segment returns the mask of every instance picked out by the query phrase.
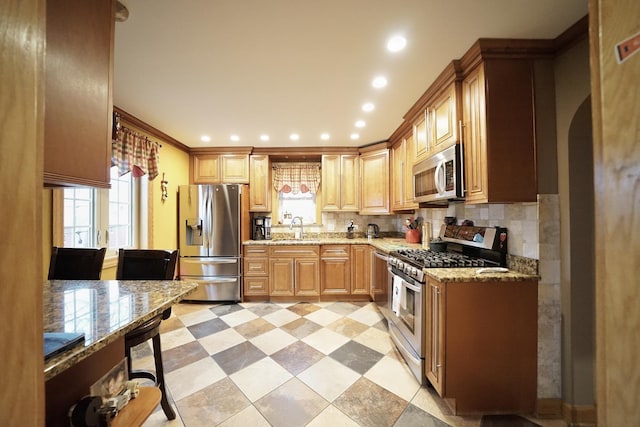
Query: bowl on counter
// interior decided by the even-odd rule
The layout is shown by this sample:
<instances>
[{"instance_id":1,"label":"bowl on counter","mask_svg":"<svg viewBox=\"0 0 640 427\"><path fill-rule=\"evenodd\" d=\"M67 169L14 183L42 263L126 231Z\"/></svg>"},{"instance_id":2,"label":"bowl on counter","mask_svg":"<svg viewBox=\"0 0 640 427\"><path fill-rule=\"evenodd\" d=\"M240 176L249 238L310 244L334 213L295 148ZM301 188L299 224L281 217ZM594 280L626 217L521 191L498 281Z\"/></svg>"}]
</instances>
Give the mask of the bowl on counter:
<instances>
[{"instance_id":1,"label":"bowl on counter","mask_svg":"<svg viewBox=\"0 0 640 427\"><path fill-rule=\"evenodd\" d=\"M440 240L432 240L429 244L429 249L434 252L446 252L447 248L447 242Z\"/></svg>"}]
</instances>

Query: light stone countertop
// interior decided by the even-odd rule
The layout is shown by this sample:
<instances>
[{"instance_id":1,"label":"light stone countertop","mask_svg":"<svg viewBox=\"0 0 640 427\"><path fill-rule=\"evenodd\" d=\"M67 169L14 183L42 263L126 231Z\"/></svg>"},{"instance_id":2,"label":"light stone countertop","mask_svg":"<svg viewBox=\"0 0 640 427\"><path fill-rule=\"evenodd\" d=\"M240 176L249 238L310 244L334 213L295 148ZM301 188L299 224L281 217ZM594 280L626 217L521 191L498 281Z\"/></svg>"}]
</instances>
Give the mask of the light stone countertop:
<instances>
[{"instance_id":1,"label":"light stone countertop","mask_svg":"<svg viewBox=\"0 0 640 427\"><path fill-rule=\"evenodd\" d=\"M176 304L197 288L197 283L182 281L128 281L106 280L52 280L44 282L43 299L44 332L82 332L86 335L84 345L79 345L45 362L44 374L46 380L50 379L121 337L138 326Z\"/></svg>"}]
</instances>

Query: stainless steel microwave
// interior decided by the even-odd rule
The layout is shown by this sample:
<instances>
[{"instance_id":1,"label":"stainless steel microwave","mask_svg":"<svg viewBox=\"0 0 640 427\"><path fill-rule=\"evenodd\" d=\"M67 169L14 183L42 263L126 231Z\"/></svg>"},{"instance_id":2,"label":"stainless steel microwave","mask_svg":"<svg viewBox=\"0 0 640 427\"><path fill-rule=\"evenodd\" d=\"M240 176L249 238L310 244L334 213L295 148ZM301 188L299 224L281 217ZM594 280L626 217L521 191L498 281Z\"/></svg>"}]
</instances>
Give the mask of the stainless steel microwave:
<instances>
[{"instance_id":1,"label":"stainless steel microwave","mask_svg":"<svg viewBox=\"0 0 640 427\"><path fill-rule=\"evenodd\" d=\"M414 200L419 203L426 202L444 201L454 199L459 199L464 197L463 174L463 164L460 144L456 144L414 165L413 170L413 180Z\"/></svg>"}]
</instances>

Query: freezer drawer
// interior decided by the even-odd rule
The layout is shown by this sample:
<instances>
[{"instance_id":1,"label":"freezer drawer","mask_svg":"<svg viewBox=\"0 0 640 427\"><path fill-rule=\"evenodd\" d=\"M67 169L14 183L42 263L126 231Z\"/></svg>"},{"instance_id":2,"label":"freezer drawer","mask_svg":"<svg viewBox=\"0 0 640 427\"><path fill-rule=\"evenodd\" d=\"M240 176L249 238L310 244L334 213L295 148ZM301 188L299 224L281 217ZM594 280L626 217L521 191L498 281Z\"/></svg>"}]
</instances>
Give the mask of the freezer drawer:
<instances>
[{"instance_id":1,"label":"freezer drawer","mask_svg":"<svg viewBox=\"0 0 640 427\"><path fill-rule=\"evenodd\" d=\"M179 266L180 276L197 276L201 277L226 276L241 276L241 259L236 257L221 258L215 257L181 257Z\"/></svg>"},{"instance_id":2,"label":"freezer drawer","mask_svg":"<svg viewBox=\"0 0 640 427\"><path fill-rule=\"evenodd\" d=\"M194 282L198 284L198 288L185 299L189 301L208 301L215 302L232 301L237 302L241 301L241 279L239 276L233 277L188 277L181 277L181 279L190 282Z\"/></svg>"}]
</instances>

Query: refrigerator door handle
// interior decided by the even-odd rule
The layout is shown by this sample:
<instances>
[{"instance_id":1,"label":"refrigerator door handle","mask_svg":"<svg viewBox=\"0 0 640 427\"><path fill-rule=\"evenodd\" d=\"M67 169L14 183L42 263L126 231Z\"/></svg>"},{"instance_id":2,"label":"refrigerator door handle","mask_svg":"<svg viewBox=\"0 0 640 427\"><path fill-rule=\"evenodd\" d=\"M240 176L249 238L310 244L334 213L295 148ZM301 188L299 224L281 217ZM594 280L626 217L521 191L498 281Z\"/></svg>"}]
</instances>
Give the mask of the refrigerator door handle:
<instances>
[{"instance_id":1,"label":"refrigerator door handle","mask_svg":"<svg viewBox=\"0 0 640 427\"><path fill-rule=\"evenodd\" d=\"M225 258L210 260L202 261L202 258L198 258L197 260L191 260L187 258L182 258L182 262L186 264L196 264L200 265L213 264L237 264L240 260L237 258L223 259Z\"/></svg>"}]
</instances>

